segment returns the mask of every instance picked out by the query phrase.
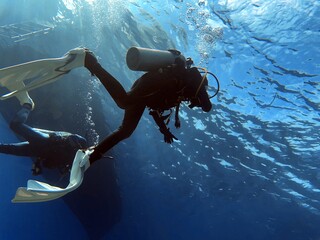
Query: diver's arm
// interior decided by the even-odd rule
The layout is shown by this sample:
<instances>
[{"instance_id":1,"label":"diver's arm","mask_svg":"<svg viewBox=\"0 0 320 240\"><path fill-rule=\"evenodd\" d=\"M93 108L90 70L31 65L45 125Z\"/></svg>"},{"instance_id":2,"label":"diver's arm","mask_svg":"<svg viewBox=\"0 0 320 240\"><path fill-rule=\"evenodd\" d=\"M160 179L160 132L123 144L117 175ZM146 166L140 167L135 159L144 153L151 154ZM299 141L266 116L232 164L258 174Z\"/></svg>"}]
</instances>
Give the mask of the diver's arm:
<instances>
[{"instance_id":1,"label":"diver's arm","mask_svg":"<svg viewBox=\"0 0 320 240\"><path fill-rule=\"evenodd\" d=\"M164 122L164 121L161 117L158 111L150 111L150 113L149 113L153 118L156 123L159 127L159 129L162 133L162 131L166 131L166 129L168 129Z\"/></svg>"},{"instance_id":2,"label":"diver's arm","mask_svg":"<svg viewBox=\"0 0 320 240\"><path fill-rule=\"evenodd\" d=\"M167 128L166 123L165 125L164 120L160 115L158 111L150 111L150 113L149 113L153 118L156 123L159 127L160 132L164 135L164 141L167 143L171 144L173 141L173 139L178 140L175 136L171 133L169 128Z\"/></svg>"},{"instance_id":3,"label":"diver's arm","mask_svg":"<svg viewBox=\"0 0 320 240\"><path fill-rule=\"evenodd\" d=\"M31 147L29 142L19 142L21 143L4 144L0 144L0 153L13 155L18 156L34 156L34 154Z\"/></svg>"}]
</instances>

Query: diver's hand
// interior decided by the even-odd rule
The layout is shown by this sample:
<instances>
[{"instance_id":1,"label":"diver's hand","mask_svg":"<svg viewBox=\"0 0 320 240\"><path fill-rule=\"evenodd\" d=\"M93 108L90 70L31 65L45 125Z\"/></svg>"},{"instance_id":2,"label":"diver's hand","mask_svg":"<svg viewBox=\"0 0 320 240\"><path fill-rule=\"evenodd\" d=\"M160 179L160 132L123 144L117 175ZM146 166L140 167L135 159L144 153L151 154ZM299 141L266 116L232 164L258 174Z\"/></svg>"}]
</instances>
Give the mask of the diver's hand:
<instances>
[{"instance_id":1,"label":"diver's hand","mask_svg":"<svg viewBox=\"0 0 320 240\"><path fill-rule=\"evenodd\" d=\"M174 142L174 140L178 140L178 138L177 138L170 132L170 128L165 128L167 129L160 129L160 131L164 136L164 140L165 142L170 144Z\"/></svg>"}]
</instances>

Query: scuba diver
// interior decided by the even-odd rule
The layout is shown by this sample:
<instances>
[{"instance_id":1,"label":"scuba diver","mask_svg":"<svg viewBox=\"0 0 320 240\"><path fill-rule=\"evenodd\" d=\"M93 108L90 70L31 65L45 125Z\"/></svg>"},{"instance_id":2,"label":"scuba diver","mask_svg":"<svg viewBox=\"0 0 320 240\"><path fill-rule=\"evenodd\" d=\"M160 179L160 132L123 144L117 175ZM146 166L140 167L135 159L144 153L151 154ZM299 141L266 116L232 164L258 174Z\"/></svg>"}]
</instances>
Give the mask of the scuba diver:
<instances>
[{"instance_id":1,"label":"scuba diver","mask_svg":"<svg viewBox=\"0 0 320 240\"><path fill-rule=\"evenodd\" d=\"M207 92L208 80L206 76L208 72L203 68L204 73L203 77L197 67L191 67L193 61L189 58L185 59L178 50L173 50L163 51L133 47L127 52L127 63L130 69L135 70L148 71L133 83L130 91L126 92L121 83L109 73L98 63L97 59L93 53L87 49L85 60L85 67L100 80L113 99L120 108L125 110L124 118L120 127L108 136L101 142L97 146L93 147L93 151L89 159L91 164L104 156L102 155L119 142L131 136L137 126L145 108L149 108L150 114L158 126L160 131L164 136L164 142L171 144L174 140L178 140L170 131L167 125L168 120L172 112L172 108L175 108L175 127L179 129L180 123L178 115L179 107L181 102L188 102L190 108L199 107L205 112L209 112L212 107L209 96ZM170 110L170 114L164 115L166 110ZM211 72L210 74L214 76L218 83L217 79Z\"/></svg>"},{"instance_id":2,"label":"scuba diver","mask_svg":"<svg viewBox=\"0 0 320 240\"><path fill-rule=\"evenodd\" d=\"M10 123L10 128L17 134L24 138L26 141L24 142L8 144L0 144L0 153L9 154L18 156L35 157L36 159L32 169L33 175L39 175L42 171L42 166L51 169L57 168L62 175L69 171L76 153L80 149L85 149L88 147L86 139L77 134L73 134L59 131L52 131L34 128L31 127L25 124L33 107L33 105L29 103L24 103L21 108L16 114Z\"/></svg>"}]
</instances>

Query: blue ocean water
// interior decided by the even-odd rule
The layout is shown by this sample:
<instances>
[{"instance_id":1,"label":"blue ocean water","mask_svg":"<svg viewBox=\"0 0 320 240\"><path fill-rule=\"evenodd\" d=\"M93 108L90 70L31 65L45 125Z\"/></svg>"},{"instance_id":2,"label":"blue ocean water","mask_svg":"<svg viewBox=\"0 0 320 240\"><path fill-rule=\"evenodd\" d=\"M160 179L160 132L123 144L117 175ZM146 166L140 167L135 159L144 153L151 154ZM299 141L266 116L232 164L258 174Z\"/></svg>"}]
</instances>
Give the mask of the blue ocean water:
<instances>
[{"instance_id":1,"label":"blue ocean water","mask_svg":"<svg viewBox=\"0 0 320 240\"><path fill-rule=\"evenodd\" d=\"M195 63L215 73L220 80L221 91L213 101L213 110L208 114L182 107L180 114L182 125L181 129L170 128L180 140L171 145L164 144L147 111L134 134L109 152L114 158L111 168L100 163L88 170L83 188L67 197L52 202L37 204L12 204L10 201L17 187L25 185L28 179L34 178L31 174L31 159L0 155L1 166L0 175L0 239L217 239L272 239L315 240L320 238L320 163L320 111L320 60L320 1L293 0L271 1L250 0L188 1L50 0L9 1L0 0L0 68L41 58L59 57L72 48L83 45L95 52L103 66L129 90L131 83L142 73L129 71L125 63L126 50L133 45L161 49L175 48L194 59ZM83 69L76 69L55 84L29 92L36 103L36 108L30 119L30 125L51 129L61 129L84 134L84 129L90 133L92 144L97 143L120 124L123 112L114 103L102 86ZM13 98L0 103L0 142L13 142L18 140L9 129L8 122L19 107Z\"/></svg>"}]
</instances>

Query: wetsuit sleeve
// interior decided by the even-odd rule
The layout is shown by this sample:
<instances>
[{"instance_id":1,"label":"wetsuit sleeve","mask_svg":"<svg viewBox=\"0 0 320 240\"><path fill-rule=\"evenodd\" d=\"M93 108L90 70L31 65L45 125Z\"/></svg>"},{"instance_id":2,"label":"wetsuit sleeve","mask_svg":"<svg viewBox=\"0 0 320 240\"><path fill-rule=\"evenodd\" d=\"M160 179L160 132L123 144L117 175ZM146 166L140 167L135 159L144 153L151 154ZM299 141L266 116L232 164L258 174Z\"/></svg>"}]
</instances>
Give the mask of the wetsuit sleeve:
<instances>
[{"instance_id":1,"label":"wetsuit sleeve","mask_svg":"<svg viewBox=\"0 0 320 240\"><path fill-rule=\"evenodd\" d=\"M160 115L157 111L150 111L150 113L149 113L153 118L156 123L159 127L160 132L164 132L169 130L168 129Z\"/></svg>"}]
</instances>

